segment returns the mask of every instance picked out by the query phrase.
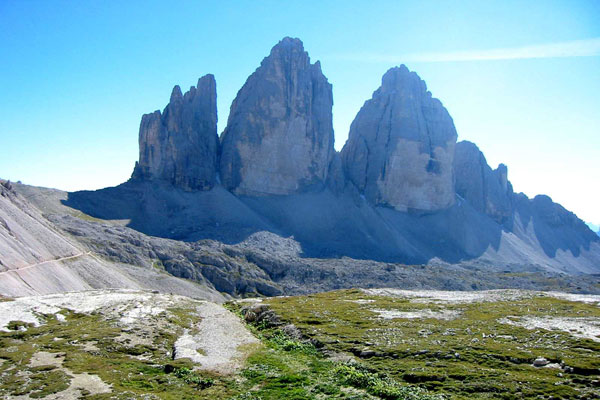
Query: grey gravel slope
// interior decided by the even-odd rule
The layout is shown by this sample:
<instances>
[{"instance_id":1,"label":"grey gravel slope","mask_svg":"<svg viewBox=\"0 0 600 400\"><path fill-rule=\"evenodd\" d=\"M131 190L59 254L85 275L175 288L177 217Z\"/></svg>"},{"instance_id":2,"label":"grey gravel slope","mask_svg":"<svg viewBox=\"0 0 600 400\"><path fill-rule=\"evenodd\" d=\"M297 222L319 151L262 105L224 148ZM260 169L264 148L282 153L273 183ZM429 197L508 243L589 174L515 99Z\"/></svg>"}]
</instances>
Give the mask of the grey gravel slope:
<instances>
[{"instance_id":1,"label":"grey gravel slope","mask_svg":"<svg viewBox=\"0 0 600 400\"><path fill-rule=\"evenodd\" d=\"M211 286L178 278L159 270L147 266L110 260L97 254L75 238L69 235L43 216L40 210L24 197L11 189L7 182L2 182L0 188L0 294L13 297L19 296L58 293L93 289L114 288L143 289L156 290L183 294L216 301L222 301L226 298ZM57 191L45 190L45 194L55 199L61 197ZM59 204L50 207L55 211L68 209ZM77 213L75 209L70 212Z\"/></svg>"},{"instance_id":2,"label":"grey gravel slope","mask_svg":"<svg viewBox=\"0 0 600 400\"><path fill-rule=\"evenodd\" d=\"M91 192L71 193L64 203L95 217L111 220L130 220L129 226L146 234L193 242L200 239L211 239L230 244L240 243L256 232L268 231L283 237L292 237L300 244L302 256L314 258L347 257L410 264L447 263L452 264L510 266L536 266L545 270L572 274L583 273L600 273L600 240L591 232L588 236L577 218L545 197L530 200L522 195L517 196L514 216L508 228L488 216L477 211L466 201L459 198L455 205L447 209L431 213L401 212L385 207L374 207L358 195L348 190L337 196L328 190L285 196L237 197L219 187L207 192L190 193L163 186L128 182L117 187Z\"/></svg>"},{"instance_id":3,"label":"grey gravel slope","mask_svg":"<svg viewBox=\"0 0 600 400\"><path fill-rule=\"evenodd\" d=\"M83 256L28 268L17 273L0 274L0 293L13 296L110 287L153 289L220 301L227 296L297 294L353 287L387 287L456 290L490 289L506 287L600 293L600 280L587 275L579 276L561 274L547 265L545 256L538 262L523 265L522 242L515 234L483 237L479 245L467 250L479 256L472 259L450 253L455 244L448 244L445 257L463 257L463 261L453 264L436 257L429 259L429 265L414 266L358 258L383 247L390 254L400 248L413 258L440 254L443 243L424 246L413 239L432 241L430 230L440 230L438 238L442 237L466 215L479 227L482 222L472 218L485 218L465 204L445 213L442 219L438 213L430 215L411 215L384 208L371 208L359 197L348 196L344 202L330 192L308 193L301 196L277 196L262 198L263 202L233 196L225 190L192 193L175 191L159 210L175 209L170 218L148 219L145 224L166 225L154 227L169 233L170 223L188 226L192 236L208 236L215 232L228 237L229 231L243 227L236 240L229 243L208 239L185 241L149 236L127 225L137 221L126 217L137 208L132 195L156 199L155 207L159 207L161 185L139 184L125 189L121 187L76 195L96 196L93 205L105 204L118 214L106 214L107 220L96 219L64 205L72 195L57 190L15 185L17 191L30 199L30 206L44 211L43 220L74 243L84 252ZM187 222L178 215L214 218L208 230L194 220ZM357 258L341 257L330 258L322 255L341 251L353 251ZM473 227L464 226L454 231L457 237L468 236L464 231ZM211 207L224 210L222 214L210 215ZM238 207L226 212L222 204ZM514 258L515 263L507 262L507 254ZM269 232L273 226L278 226L277 232ZM348 242L357 247L349 250ZM469 235L477 236L476 229ZM310 229L316 225L320 230Z\"/></svg>"}]
</instances>

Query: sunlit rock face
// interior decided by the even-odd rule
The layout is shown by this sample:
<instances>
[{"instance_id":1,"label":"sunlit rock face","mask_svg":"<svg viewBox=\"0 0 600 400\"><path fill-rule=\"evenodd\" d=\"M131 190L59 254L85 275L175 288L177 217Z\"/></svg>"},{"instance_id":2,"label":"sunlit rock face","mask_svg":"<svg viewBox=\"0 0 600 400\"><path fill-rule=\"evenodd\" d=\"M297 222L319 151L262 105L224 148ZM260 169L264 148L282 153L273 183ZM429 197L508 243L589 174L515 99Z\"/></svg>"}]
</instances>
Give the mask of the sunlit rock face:
<instances>
[{"instance_id":1,"label":"sunlit rock face","mask_svg":"<svg viewBox=\"0 0 600 400\"><path fill-rule=\"evenodd\" d=\"M512 202L513 190L511 183L507 180L507 167L501 163L496 170L492 170L488 164L483 154L474 143L466 141L457 142L454 163L457 194L469 202L478 211L486 214L501 224L507 222L511 217L513 210Z\"/></svg>"},{"instance_id":2,"label":"sunlit rock face","mask_svg":"<svg viewBox=\"0 0 600 400\"><path fill-rule=\"evenodd\" d=\"M260 66L248 79L237 95L231 107L227 127L222 136L222 150L220 166L221 179L225 187L237 194L244 195L285 195L325 186L330 162L334 154L333 144L334 140L332 122L332 88L323 74L319 62L312 64L299 39L285 38L271 49L270 55L263 60Z\"/></svg>"},{"instance_id":3,"label":"sunlit rock face","mask_svg":"<svg viewBox=\"0 0 600 400\"><path fill-rule=\"evenodd\" d=\"M153 113L144 115L141 120L139 136L139 160L136 164L132 177L133 180L162 180L187 190L208 190L214 186L217 172L218 139L217 128L216 85L214 75L206 75L198 80L198 84L183 95L179 86L174 86L169 103L162 113L158 110Z\"/></svg>"},{"instance_id":4,"label":"sunlit rock face","mask_svg":"<svg viewBox=\"0 0 600 400\"><path fill-rule=\"evenodd\" d=\"M452 119L440 101L432 97L423 80L404 66L389 69L382 79L382 85L362 107L351 126L348 141L342 151L342 161L346 176L372 204L391 206L398 210L438 210L450 207L455 201L452 165L457 134Z\"/></svg>"}]
</instances>

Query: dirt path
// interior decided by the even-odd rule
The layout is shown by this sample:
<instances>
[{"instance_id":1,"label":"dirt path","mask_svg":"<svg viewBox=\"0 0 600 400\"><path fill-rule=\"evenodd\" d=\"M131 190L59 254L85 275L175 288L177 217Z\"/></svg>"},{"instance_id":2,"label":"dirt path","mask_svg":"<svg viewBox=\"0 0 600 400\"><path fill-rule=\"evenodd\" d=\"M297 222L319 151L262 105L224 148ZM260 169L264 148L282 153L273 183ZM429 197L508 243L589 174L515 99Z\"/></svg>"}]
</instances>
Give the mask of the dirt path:
<instances>
[{"instance_id":1,"label":"dirt path","mask_svg":"<svg viewBox=\"0 0 600 400\"><path fill-rule=\"evenodd\" d=\"M252 349L259 345L260 341L249 332L238 317L220 305L212 303L205 303L197 308L201 320L196 326L197 331L193 334L186 332L175 342L175 358L189 358L194 362L200 364L199 369L225 374L229 374L241 367L245 358Z\"/></svg>"},{"instance_id":2,"label":"dirt path","mask_svg":"<svg viewBox=\"0 0 600 400\"><path fill-rule=\"evenodd\" d=\"M91 251L87 251L89 252L81 252L78 254L70 256L63 257L56 259L48 260L33 264L28 265L23 267L0 272L0 275L5 274L12 272L22 271L31 268L42 265L47 263L64 261L67 260L74 259L83 256L87 255L91 255Z\"/></svg>"}]
</instances>

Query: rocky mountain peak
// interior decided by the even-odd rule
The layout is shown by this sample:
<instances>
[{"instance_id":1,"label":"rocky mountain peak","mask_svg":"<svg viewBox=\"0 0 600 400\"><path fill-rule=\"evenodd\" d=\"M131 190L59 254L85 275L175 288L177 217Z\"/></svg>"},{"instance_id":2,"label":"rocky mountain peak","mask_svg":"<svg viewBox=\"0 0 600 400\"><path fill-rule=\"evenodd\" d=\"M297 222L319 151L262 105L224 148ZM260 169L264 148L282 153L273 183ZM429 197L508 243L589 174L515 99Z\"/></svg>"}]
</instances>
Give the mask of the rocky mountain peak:
<instances>
[{"instance_id":1,"label":"rocky mountain peak","mask_svg":"<svg viewBox=\"0 0 600 400\"><path fill-rule=\"evenodd\" d=\"M139 159L132 175L133 180L153 180L166 181L187 190L205 190L214 187L217 170L218 139L217 130L216 83L213 75L208 74L199 79L198 84L183 95L179 85L173 88L169 103L162 113L158 111L143 116L140 126L139 139Z\"/></svg>"},{"instance_id":2,"label":"rocky mountain peak","mask_svg":"<svg viewBox=\"0 0 600 400\"><path fill-rule=\"evenodd\" d=\"M272 59L272 55L273 56L284 54L288 54L294 52L301 53L308 57L308 54L304 50L303 42L297 38L285 37L277 43L271 50L270 55L271 58L265 58L268 59Z\"/></svg>"},{"instance_id":3,"label":"rocky mountain peak","mask_svg":"<svg viewBox=\"0 0 600 400\"><path fill-rule=\"evenodd\" d=\"M333 155L332 90L318 63L313 64L299 39L285 38L272 48L270 55L263 60L259 68L249 77L232 104L227 126L222 136L222 149L220 169L223 185L237 194L250 195L282 195L296 193L315 187L322 187L325 183L330 162Z\"/></svg>"},{"instance_id":4,"label":"rocky mountain peak","mask_svg":"<svg viewBox=\"0 0 600 400\"><path fill-rule=\"evenodd\" d=\"M382 78L381 91L383 92L402 91L406 93L412 92L415 94L419 94L425 92L431 97L431 93L427 93L427 88L425 83L416 73L411 71L403 64L399 66L391 68L384 74Z\"/></svg>"},{"instance_id":5,"label":"rocky mountain peak","mask_svg":"<svg viewBox=\"0 0 600 400\"><path fill-rule=\"evenodd\" d=\"M170 104L171 104L182 101L183 99L183 95L181 89L179 85L175 85L172 91L170 99Z\"/></svg>"},{"instance_id":6,"label":"rocky mountain peak","mask_svg":"<svg viewBox=\"0 0 600 400\"><path fill-rule=\"evenodd\" d=\"M301 39L286 37L276 44L271 50L269 56L264 58L259 69L263 69L266 75L274 78L279 76L288 74L287 78L293 83L294 79L293 73L311 68L310 59L309 55L304 49ZM320 63L318 68L320 71Z\"/></svg>"},{"instance_id":7,"label":"rocky mountain peak","mask_svg":"<svg viewBox=\"0 0 600 400\"><path fill-rule=\"evenodd\" d=\"M403 65L389 70L384 74L381 85L365 103L352 123L348 141L342 151L343 166L347 177L352 181L371 203L387 205L400 210L416 209L423 210L434 210L447 208L454 203L453 167L454 147L457 135L452 119L439 100L433 99L424 82L418 75Z\"/></svg>"}]
</instances>

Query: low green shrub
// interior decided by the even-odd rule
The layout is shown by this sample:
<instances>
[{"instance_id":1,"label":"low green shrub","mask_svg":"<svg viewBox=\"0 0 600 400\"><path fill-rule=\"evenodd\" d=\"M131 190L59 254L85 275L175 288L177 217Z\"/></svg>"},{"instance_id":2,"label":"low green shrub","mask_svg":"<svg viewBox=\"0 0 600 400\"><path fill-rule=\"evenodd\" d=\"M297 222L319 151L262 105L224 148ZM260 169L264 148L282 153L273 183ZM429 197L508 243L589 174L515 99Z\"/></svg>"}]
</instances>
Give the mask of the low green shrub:
<instances>
[{"instance_id":1,"label":"low green shrub","mask_svg":"<svg viewBox=\"0 0 600 400\"><path fill-rule=\"evenodd\" d=\"M194 386L200 389L205 389L212 386L214 384L214 380L210 378L206 378L199 375L191 369L184 367L177 368L172 372L175 376L181 379L186 383Z\"/></svg>"},{"instance_id":2,"label":"low green shrub","mask_svg":"<svg viewBox=\"0 0 600 400\"><path fill-rule=\"evenodd\" d=\"M301 352L310 355L317 355L317 349L310 343L297 340L291 338L283 332L281 330L277 330L269 337L270 341L276 346L280 348L285 351L292 351Z\"/></svg>"},{"instance_id":3,"label":"low green shrub","mask_svg":"<svg viewBox=\"0 0 600 400\"><path fill-rule=\"evenodd\" d=\"M343 364L338 366L335 370L336 375L341 383L360 389L364 389L371 394L387 400L438 400L445 399L445 396L437 394L430 394L425 390L416 386L409 386L400 384L386 375L374 372L367 368L359 364Z\"/></svg>"}]
</instances>

